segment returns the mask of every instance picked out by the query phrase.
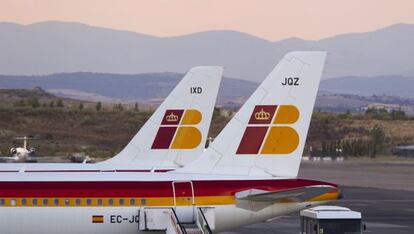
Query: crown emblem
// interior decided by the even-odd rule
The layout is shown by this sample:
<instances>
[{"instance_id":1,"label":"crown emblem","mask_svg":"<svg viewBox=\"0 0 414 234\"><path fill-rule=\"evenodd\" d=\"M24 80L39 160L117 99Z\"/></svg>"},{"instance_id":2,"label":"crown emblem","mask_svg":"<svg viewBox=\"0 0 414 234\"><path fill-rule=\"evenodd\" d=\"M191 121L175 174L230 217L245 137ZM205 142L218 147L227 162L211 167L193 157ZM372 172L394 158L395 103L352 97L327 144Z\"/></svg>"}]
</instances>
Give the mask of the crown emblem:
<instances>
[{"instance_id":1,"label":"crown emblem","mask_svg":"<svg viewBox=\"0 0 414 234\"><path fill-rule=\"evenodd\" d=\"M179 117L177 116L179 115L174 115L172 111L171 114L166 116L166 118L165 118L167 122L177 122Z\"/></svg>"},{"instance_id":2,"label":"crown emblem","mask_svg":"<svg viewBox=\"0 0 414 234\"><path fill-rule=\"evenodd\" d=\"M256 112L255 115L254 114L256 120L266 120L270 119L270 114L269 112L265 112L263 109L263 107L260 112Z\"/></svg>"}]
</instances>

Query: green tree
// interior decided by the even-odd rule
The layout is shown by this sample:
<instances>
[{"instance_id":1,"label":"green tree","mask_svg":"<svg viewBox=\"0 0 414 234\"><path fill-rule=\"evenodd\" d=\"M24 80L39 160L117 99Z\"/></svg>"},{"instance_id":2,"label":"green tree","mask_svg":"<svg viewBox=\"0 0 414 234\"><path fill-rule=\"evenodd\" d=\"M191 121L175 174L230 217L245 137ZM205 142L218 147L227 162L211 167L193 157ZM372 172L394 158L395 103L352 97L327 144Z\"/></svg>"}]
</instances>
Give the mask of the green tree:
<instances>
[{"instance_id":1,"label":"green tree","mask_svg":"<svg viewBox=\"0 0 414 234\"><path fill-rule=\"evenodd\" d=\"M60 98L58 101L57 99L56 106L59 107L64 107L63 102Z\"/></svg>"},{"instance_id":2,"label":"green tree","mask_svg":"<svg viewBox=\"0 0 414 234\"><path fill-rule=\"evenodd\" d=\"M123 105L121 103L117 103L119 104L115 104L113 107L113 110L116 111L123 111L124 109Z\"/></svg>"},{"instance_id":3,"label":"green tree","mask_svg":"<svg viewBox=\"0 0 414 234\"><path fill-rule=\"evenodd\" d=\"M83 110L84 108L84 106L82 102L80 102L78 108L79 110Z\"/></svg>"},{"instance_id":4,"label":"green tree","mask_svg":"<svg viewBox=\"0 0 414 234\"><path fill-rule=\"evenodd\" d=\"M406 115L405 112L400 109L398 110L392 110L390 114L392 120L404 120L406 119Z\"/></svg>"},{"instance_id":5,"label":"green tree","mask_svg":"<svg viewBox=\"0 0 414 234\"><path fill-rule=\"evenodd\" d=\"M136 102L134 106L134 110L137 111L139 111L139 106L137 102Z\"/></svg>"},{"instance_id":6,"label":"green tree","mask_svg":"<svg viewBox=\"0 0 414 234\"><path fill-rule=\"evenodd\" d=\"M31 97L33 98L29 98L27 101L27 104L33 108L37 108L40 107L41 104L40 103L37 97Z\"/></svg>"},{"instance_id":7,"label":"green tree","mask_svg":"<svg viewBox=\"0 0 414 234\"><path fill-rule=\"evenodd\" d=\"M14 105L12 106L17 107L24 107L26 104L24 100L23 99L20 99L12 104Z\"/></svg>"},{"instance_id":8,"label":"green tree","mask_svg":"<svg viewBox=\"0 0 414 234\"><path fill-rule=\"evenodd\" d=\"M384 147L385 139L385 135L384 131L382 127L376 124L371 130L370 133L370 141L371 145L370 156L372 157L376 157L377 154L382 152L382 151Z\"/></svg>"},{"instance_id":9,"label":"green tree","mask_svg":"<svg viewBox=\"0 0 414 234\"><path fill-rule=\"evenodd\" d=\"M53 100L51 100L49 104L50 109L51 108L54 108L55 106L55 101Z\"/></svg>"},{"instance_id":10,"label":"green tree","mask_svg":"<svg viewBox=\"0 0 414 234\"><path fill-rule=\"evenodd\" d=\"M100 111L102 108L102 103L100 102L98 102L95 107L96 111Z\"/></svg>"}]
</instances>

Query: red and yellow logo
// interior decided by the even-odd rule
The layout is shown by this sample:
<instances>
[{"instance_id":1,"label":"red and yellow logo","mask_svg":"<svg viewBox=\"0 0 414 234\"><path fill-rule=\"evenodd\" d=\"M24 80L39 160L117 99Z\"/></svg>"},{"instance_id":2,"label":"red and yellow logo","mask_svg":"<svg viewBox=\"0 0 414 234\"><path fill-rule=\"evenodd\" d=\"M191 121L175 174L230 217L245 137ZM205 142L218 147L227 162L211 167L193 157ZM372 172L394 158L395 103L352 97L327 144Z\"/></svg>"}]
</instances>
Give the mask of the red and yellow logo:
<instances>
[{"instance_id":1,"label":"red and yellow logo","mask_svg":"<svg viewBox=\"0 0 414 234\"><path fill-rule=\"evenodd\" d=\"M237 150L236 154L262 154L288 154L294 151L297 147L299 143L299 136L295 129L286 125L294 124L299 119L299 111L294 105L282 105L278 106L274 105L257 105L254 109Z\"/></svg>"},{"instance_id":2,"label":"red and yellow logo","mask_svg":"<svg viewBox=\"0 0 414 234\"><path fill-rule=\"evenodd\" d=\"M155 138L153 143L151 149L192 149L198 146L201 142L201 132L194 126L200 123L202 119L202 115L198 110L192 109L183 110L181 109L175 109L173 110L166 110L163 118L161 122L161 126L158 131Z\"/></svg>"}]
</instances>

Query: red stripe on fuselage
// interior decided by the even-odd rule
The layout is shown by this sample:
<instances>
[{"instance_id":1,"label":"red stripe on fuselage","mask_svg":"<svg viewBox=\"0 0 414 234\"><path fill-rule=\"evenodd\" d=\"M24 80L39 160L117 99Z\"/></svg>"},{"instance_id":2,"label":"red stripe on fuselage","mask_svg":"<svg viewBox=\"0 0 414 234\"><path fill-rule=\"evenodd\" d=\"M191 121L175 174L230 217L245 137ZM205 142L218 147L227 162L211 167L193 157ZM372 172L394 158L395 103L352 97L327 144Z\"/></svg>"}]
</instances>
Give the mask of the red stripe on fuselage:
<instances>
[{"instance_id":1,"label":"red stripe on fuselage","mask_svg":"<svg viewBox=\"0 0 414 234\"><path fill-rule=\"evenodd\" d=\"M25 170L24 172L30 173L35 172L43 173L46 172L103 172L100 170ZM111 172L113 172L112 170Z\"/></svg>"},{"instance_id":2,"label":"red stripe on fuselage","mask_svg":"<svg viewBox=\"0 0 414 234\"><path fill-rule=\"evenodd\" d=\"M14 181L12 182L0 182L0 197L64 197L68 198L73 197L168 197L172 196L172 181L75 181L66 181L59 182L41 181L37 182L29 181ZM336 187L336 185L319 181L300 179L283 179L281 180L229 180L207 181L193 181L195 196L226 196L233 195L237 192L252 189L259 189L269 191L276 191L297 188L314 185L328 185Z\"/></svg>"}]
</instances>

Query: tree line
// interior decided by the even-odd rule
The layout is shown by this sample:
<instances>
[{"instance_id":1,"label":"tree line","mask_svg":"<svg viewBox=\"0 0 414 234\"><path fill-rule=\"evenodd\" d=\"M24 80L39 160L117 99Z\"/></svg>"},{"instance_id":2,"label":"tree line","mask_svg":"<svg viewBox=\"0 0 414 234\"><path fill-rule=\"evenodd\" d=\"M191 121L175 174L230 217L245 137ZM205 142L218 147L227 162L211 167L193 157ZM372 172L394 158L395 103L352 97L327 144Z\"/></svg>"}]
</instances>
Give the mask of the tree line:
<instances>
[{"instance_id":1,"label":"tree line","mask_svg":"<svg viewBox=\"0 0 414 234\"><path fill-rule=\"evenodd\" d=\"M46 101L41 102L37 97L29 97L31 98L26 98L20 99L14 102L12 106L19 108L32 108L34 109L42 107L45 108L63 108L68 106L64 104L64 103L62 99L61 99ZM112 110L115 111L122 111L126 110L126 107L121 103L117 103L112 105ZM101 102L97 102L93 105L88 105L94 107L91 107L97 111L99 111L104 110L103 106ZM78 102L80 103L77 105L72 106L72 108L80 110L84 110L86 105L82 102ZM133 109L135 111L139 111L139 104L135 102ZM89 109L91 109L90 106Z\"/></svg>"},{"instance_id":2,"label":"tree line","mask_svg":"<svg viewBox=\"0 0 414 234\"><path fill-rule=\"evenodd\" d=\"M380 154L382 154L386 148L386 138L384 130L381 126L375 125L371 130L367 139L346 139L331 141L322 141L320 149L312 150L310 151L311 156L330 157L355 157L368 156L373 158Z\"/></svg>"}]
</instances>

